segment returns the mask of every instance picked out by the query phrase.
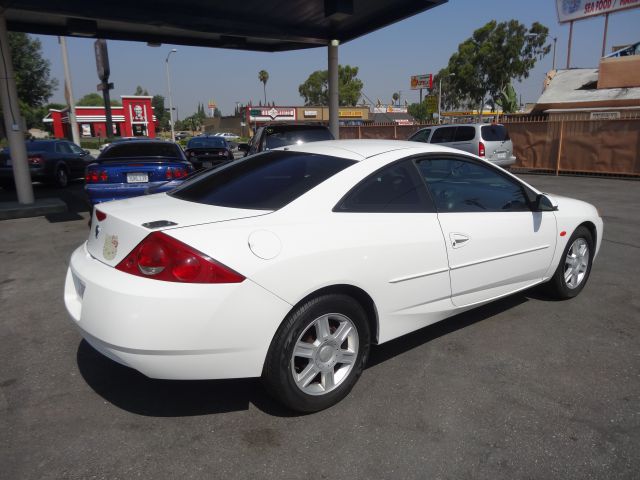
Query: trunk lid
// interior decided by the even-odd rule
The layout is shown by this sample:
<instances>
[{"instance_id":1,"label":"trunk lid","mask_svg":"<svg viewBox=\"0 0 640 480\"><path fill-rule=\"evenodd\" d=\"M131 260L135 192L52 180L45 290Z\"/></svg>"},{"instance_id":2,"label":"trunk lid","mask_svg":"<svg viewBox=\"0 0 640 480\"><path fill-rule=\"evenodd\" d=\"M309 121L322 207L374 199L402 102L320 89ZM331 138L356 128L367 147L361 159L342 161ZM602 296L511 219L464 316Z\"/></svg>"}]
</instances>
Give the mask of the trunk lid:
<instances>
[{"instance_id":1,"label":"trunk lid","mask_svg":"<svg viewBox=\"0 0 640 480\"><path fill-rule=\"evenodd\" d=\"M188 163L180 161L171 161L167 160L159 161L137 161L134 159L129 160L123 159L124 160L97 162L93 163L89 170L96 170L100 171L105 170L108 174L108 183L148 183L163 181L167 180L166 174L167 168L188 170L190 167Z\"/></svg>"},{"instance_id":2,"label":"trunk lid","mask_svg":"<svg viewBox=\"0 0 640 480\"><path fill-rule=\"evenodd\" d=\"M94 209L87 245L89 253L96 259L110 266L115 266L148 235L152 232L185 227L202 224L229 221L268 214L272 211L229 208L196 203L174 198L163 193L99 204ZM107 216L102 220L97 220L97 211Z\"/></svg>"}]
</instances>

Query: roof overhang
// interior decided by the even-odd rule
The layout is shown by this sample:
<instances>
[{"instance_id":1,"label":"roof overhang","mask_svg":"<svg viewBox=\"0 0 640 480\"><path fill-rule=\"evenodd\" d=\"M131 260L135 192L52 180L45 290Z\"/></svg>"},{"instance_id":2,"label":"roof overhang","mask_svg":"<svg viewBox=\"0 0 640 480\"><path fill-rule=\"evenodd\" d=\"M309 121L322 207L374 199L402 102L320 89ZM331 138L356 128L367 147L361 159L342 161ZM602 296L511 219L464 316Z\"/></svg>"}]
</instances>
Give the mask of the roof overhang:
<instances>
[{"instance_id":1,"label":"roof overhang","mask_svg":"<svg viewBox=\"0 0 640 480\"><path fill-rule=\"evenodd\" d=\"M444 3L449 0L245 0L238 2L206 0L186 0L159 4L156 0L116 0L105 2L78 0L0 0L0 7L4 12L9 30L40 34L98 38L173 44L274 52L325 46L333 39L343 43Z\"/></svg>"}]
</instances>

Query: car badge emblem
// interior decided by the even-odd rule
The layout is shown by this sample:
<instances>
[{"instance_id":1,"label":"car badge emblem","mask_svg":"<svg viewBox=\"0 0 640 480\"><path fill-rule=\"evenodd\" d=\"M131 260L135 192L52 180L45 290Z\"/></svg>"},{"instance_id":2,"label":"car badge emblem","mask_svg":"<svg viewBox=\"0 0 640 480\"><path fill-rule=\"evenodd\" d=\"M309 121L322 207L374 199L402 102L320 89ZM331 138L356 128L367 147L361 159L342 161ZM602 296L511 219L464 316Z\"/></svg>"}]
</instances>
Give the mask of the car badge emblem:
<instances>
[{"instance_id":1,"label":"car badge emblem","mask_svg":"<svg viewBox=\"0 0 640 480\"><path fill-rule=\"evenodd\" d=\"M100 225L96 225L95 230L95 238L97 239L99 235L101 230Z\"/></svg>"}]
</instances>

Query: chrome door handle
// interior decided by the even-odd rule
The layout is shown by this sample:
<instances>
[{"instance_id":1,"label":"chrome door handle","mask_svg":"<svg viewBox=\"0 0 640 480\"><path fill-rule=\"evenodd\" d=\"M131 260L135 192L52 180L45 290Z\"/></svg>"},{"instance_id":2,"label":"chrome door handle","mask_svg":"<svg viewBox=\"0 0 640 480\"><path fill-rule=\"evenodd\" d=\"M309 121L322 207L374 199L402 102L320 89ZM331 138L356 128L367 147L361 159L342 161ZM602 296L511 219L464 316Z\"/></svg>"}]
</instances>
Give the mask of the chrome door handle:
<instances>
[{"instance_id":1,"label":"chrome door handle","mask_svg":"<svg viewBox=\"0 0 640 480\"><path fill-rule=\"evenodd\" d=\"M465 245L470 239L470 237L466 235L458 233L450 233L450 238L452 247L455 248L459 248Z\"/></svg>"}]
</instances>

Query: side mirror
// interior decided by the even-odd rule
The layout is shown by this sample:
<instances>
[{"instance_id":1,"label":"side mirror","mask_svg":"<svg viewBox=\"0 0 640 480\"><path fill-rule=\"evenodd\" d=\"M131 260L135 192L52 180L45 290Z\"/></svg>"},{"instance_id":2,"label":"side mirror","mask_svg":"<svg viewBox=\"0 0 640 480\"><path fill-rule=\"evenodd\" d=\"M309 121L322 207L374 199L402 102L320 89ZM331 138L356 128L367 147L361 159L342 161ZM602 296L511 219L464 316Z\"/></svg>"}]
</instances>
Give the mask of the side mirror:
<instances>
[{"instance_id":1,"label":"side mirror","mask_svg":"<svg viewBox=\"0 0 640 480\"><path fill-rule=\"evenodd\" d=\"M85 155L87 155L91 153L89 150L85 149L83 151L84 156Z\"/></svg>"},{"instance_id":2,"label":"side mirror","mask_svg":"<svg viewBox=\"0 0 640 480\"><path fill-rule=\"evenodd\" d=\"M243 152L248 153L250 149L250 148L249 144L245 143L241 143L239 144L238 145L238 149Z\"/></svg>"},{"instance_id":3,"label":"side mirror","mask_svg":"<svg viewBox=\"0 0 640 480\"><path fill-rule=\"evenodd\" d=\"M533 211L557 211L558 209L557 205L554 205L550 198L543 194L537 194L534 201L532 206Z\"/></svg>"}]
</instances>

